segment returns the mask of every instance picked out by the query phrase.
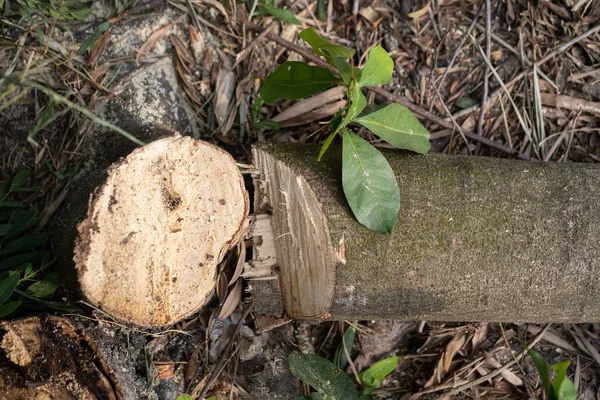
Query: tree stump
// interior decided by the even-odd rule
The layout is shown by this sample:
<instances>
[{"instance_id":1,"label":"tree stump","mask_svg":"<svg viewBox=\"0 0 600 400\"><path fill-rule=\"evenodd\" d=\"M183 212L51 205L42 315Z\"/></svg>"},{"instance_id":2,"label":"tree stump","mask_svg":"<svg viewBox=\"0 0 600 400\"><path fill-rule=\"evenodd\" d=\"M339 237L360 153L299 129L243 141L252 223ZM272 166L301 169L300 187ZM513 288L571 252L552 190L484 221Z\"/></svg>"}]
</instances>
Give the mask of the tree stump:
<instances>
[{"instance_id":1,"label":"tree stump","mask_svg":"<svg viewBox=\"0 0 600 400\"><path fill-rule=\"evenodd\" d=\"M110 167L105 183L95 191L90 200L86 219L79 224L74 260L82 293L90 302L109 314L127 323L144 327L155 327L173 324L199 310L207 301L213 291L218 265L227 251L239 241L247 227L249 203L242 176L233 158L225 151L213 145L187 137L175 136L159 140L135 150L123 160Z\"/></svg>"}]
</instances>

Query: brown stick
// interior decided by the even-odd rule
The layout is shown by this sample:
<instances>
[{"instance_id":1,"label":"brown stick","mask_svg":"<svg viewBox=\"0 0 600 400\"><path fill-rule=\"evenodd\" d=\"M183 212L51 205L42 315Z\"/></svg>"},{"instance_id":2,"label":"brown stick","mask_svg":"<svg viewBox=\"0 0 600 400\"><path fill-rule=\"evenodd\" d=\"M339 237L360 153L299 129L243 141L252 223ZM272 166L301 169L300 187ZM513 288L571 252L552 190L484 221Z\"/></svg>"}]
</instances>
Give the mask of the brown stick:
<instances>
[{"instance_id":1,"label":"brown stick","mask_svg":"<svg viewBox=\"0 0 600 400\"><path fill-rule=\"evenodd\" d=\"M453 129L455 128L452 122L447 121L440 117L412 103L406 99L397 95L390 93L379 87L368 87L368 89L390 101L403 105L417 115L447 129ZM323 60L315 55L306 48L290 42L273 33L269 32L266 36L278 44L301 55L317 65L330 70L335 73L338 72ZM480 136L469 130L463 129L463 132L466 137L479 142L487 146L525 160L530 160L528 156L504 145ZM248 28L258 32L262 31L262 27L249 22L245 22Z\"/></svg>"}]
</instances>

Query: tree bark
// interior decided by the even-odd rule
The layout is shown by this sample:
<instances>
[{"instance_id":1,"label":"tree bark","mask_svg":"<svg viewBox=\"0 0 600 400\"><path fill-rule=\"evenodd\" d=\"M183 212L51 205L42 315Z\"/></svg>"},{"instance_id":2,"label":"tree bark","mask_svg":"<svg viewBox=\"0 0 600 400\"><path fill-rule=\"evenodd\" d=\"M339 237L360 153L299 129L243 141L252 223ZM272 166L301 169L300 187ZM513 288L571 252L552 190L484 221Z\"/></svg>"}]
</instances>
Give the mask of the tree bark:
<instances>
[{"instance_id":1,"label":"tree bark","mask_svg":"<svg viewBox=\"0 0 600 400\"><path fill-rule=\"evenodd\" d=\"M401 205L397 224L391 234L380 234L367 230L355 220L346 202L341 185L341 148L333 146L320 163L315 160L319 148L311 145L286 145L262 144L253 149L254 164L257 170L255 181L255 205L256 223L254 244L259 248L245 275L258 280L252 281L258 313L273 314L282 309L292 318L323 319L416 319L454 321L567 322L600 321L600 167L589 164L539 163L500 159L432 154L425 156L382 150L396 174L401 193ZM262 248L271 248L273 254L260 257Z\"/></svg>"}]
</instances>

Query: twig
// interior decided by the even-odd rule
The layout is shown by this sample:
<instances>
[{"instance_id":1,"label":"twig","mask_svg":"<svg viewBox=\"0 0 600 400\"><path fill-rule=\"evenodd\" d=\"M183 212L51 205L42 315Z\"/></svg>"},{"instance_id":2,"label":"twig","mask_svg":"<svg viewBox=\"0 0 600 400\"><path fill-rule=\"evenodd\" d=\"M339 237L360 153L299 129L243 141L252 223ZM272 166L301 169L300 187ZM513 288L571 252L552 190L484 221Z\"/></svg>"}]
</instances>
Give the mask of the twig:
<instances>
[{"instance_id":1,"label":"twig","mask_svg":"<svg viewBox=\"0 0 600 400\"><path fill-rule=\"evenodd\" d=\"M255 39L239 53L236 57L236 61L231 69L232 70L244 60L248 55L253 48L266 36L267 36L271 29L275 26L278 21L274 18ZM250 23L254 8L256 5L256 0L253 5L253 8L248 18L248 22ZM291 9L295 6L298 1L299 0L295 0L289 7Z\"/></svg>"},{"instance_id":2,"label":"twig","mask_svg":"<svg viewBox=\"0 0 600 400\"><path fill-rule=\"evenodd\" d=\"M465 390L475 387L497 376L520 361L527 353L527 350L535 346L543 337L546 332L550 328L551 324L550 323L545 326L525 349L516 357L514 359L503 366L477 379L465 384L458 386L436 398L440 400L449 396L455 395ZM430 392L438 391L436 390L431 390ZM428 392L420 392L424 394Z\"/></svg>"},{"instance_id":3,"label":"twig","mask_svg":"<svg viewBox=\"0 0 600 400\"><path fill-rule=\"evenodd\" d=\"M464 141L469 155L472 155L471 148L470 150L469 143L466 138L462 128L456 121L453 117L450 111L447 107L440 94L438 88L434 85L435 92L439 95L440 95L440 100L445 111L451 120L452 122L463 138Z\"/></svg>"},{"instance_id":4,"label":"twig","mask_svg":"<svg viewBox=\"0 0 600 400\"><path fill-rule=\"evenodd\" d=\"M236 337L241 330L244 321L253 307L253 303L249 303L243 311L231 337L218 362L213 369L205 385L199 393L197 397L202 400L218 376L219 372L223 367L228 360L228 357L225 356L230 353L236 338Z\"/></svg>"},{"instance_id":5,"label":"twig","mask_svg":"<svg viewBox=\"0 0 600 400\"><path fill-rule=\"evenodd\" d=\"M600 31L600 24L582 34L559 46L534 64L539 67L549 60L555 57L575 44L591 35ZM532 72L532 70L527 70L520 73L507 83L506 82L506 87L510 87L516 83L524 77ZM479 105L475 105L463 110L459 113L455 114L455 118L459 118L461 116L467 115L471 113L479 107ZM487 98L490 100L499 96L503 89L504 88L498 88Z\"/></svg>"},{"instance_id":6,"label":"twig","mask_svg":"<svg viewBox=\"0 0 600 400\"><path fill-rule=\"evenodd\" d=\"M406 99L397 95L390 93L379 87L368 87L369 90L380 95L388 100L403 105L417 115L447 129L454 129L454 125L450 122L412 103ZM322 59L312 53L306 48L290 42L270 32L266 36L276 43L302 56L317 65L336 73L338 72ZM481 143L487 146L525 160L529 160L528 156L502 144L478 135L470 130L463 129L463 132L466 137ZM255 24L251 23L245 23L248 28L259 32L263 29Z\"/></svg>"},{"instance_id":7,"label":"twig","mask_svg":"<svg viewBox=\"0 0 600 400\"><path fill-rule=\"evenodd\" d=\"M482 4L479 8L468 29L466 33L461 40L454 53L439 82L436 86L435 82L432 82L438 89L441 88L446 77L454 63L467 38L471 33L478 20L483 9L484 5ZM430 103L429 112L432 112L434 104L436 100L438 95L436 90L433 98Z\"/></svg>"},{"instance_id":8,"label":"twig","mask_svg":"<svg viewBox=\"0 0 600 400\"><path fill-rule=\"evenodd\" d=\"M502 89L506 92L507 96L513 107L519 121L526 135L531 142L534 143L531 133L524 120L520 113L518 108L511 96L506 86L503 82L501 78L493 67L483 51L476 41L473 37L471 37L472 41L479 51L483 57L486 64L487 64L495 78L500 85ZM537 146L535 149L537 154Z\"/></svg>"},{"instance_id":9,"label":"twig","mask_svg":"<svg viewBox=\"0 0 600 400\"><path fill-rule=\"evenodd\" d=\"M490 70L488 64L484 70L483 91L480 112L476 133L480 136L482 136L483 125L485 118L486 105L489 88L489 76ZM486 17L485 20L485 51L487 59L491 59L491 0L485 0ZM476 153L479 153L480 147L480 143L477 144Z\"/></svg>"},{"instance_id":10,"label":"twig","mask_svg":"<svg viewBox=\"0 0 600 400\"><path fill-rule=\"evenodd\" d=\"M490 32L490 36L492 40L512 53L516 56L521 58L527 66L532 66L533 64L526 56L518 51L512 46L501 38L492 32ZM551 86L555 89L558 90L557 86L551 78L541 71L538 71L538 74ZM485 28L478 23L476 26L477 29L485 33Z\"/></svg>"}]
</instances>

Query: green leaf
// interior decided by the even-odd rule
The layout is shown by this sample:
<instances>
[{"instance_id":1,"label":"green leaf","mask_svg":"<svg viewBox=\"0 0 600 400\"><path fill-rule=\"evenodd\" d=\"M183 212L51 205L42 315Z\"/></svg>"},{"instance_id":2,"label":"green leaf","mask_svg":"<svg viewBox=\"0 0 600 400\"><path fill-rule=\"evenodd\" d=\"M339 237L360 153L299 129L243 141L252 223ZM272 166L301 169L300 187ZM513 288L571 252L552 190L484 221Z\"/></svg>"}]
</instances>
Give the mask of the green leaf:
<instances>
[{"instance_id":1,"label":"green leaf","mask_svg":"<svg viewBox=\"0 0 600 400\"><path fill-rule=\"evenodd\" d=\"M331 122L335 123L333 130L321 147L317 160L320 161L322 157L330 146L330 145L337 134L341 129L354 120L367 105L367 101L364 95L357 85L353 87L350 96L350 104L341 122L338 123L335 119Z\"/></svg>"},{"instance_id":2,"label":"green leaf","mask_svg":"<svg viewBox=\"0 0 600 400\"><path fill-rule=\"evenodd\" d=\"M327 138L321 147L320 151L319 152L317 160L320 161L322 157L330 146L333 140L337 134L337 130L333 130Z\"/></svg>"},{"instance_id":3,"label":"green leaf","mask_svg":"<svg viewBox=\"0 0 600 400\"><path fill-rule=\"evenodd\" d=\"M371 230L383 233L390 232L396 224L400 202L399 188L393 171L386 159L378 150L366 141L345 128L342 132L343 139L342 162L342 179L343 189L351 209L359 222Z\"/></svg>"},{"instance_id":4,"label":"green leaf","mask_svg":"<svg viewBox=\"0 0 600 400\"><path fill-rule=\"evenodd\" d=\"M1 224L0 227L0 236L6 236L13 226L14 225L8 224Z\"/></svg>"},{"instance_id":5,"label":"green leaf","mask_svg":"<svg viewBox=\"0 0 600 400\"><path fill-rule=\"evenodd\" d=\"M346 47L336 45L323 38L316 32L314 28L307 28L300 32L299 37L311 45L314 53L320 56L324 56L331 65L331 57L338 57L342 59L346 59L352 57L355 52L354 50Z\"/></svg>"},{"instance_id":6,"label":"green leaf","mask_svg":"<svg viewBox=\"0 0 600 400\"><path fill-rule=\"evenodd\" d=\"M262 120L259 125L262 132L263 130L267 128L277 131L280 129L280 125L278 122L270 120Z\"/></svg>"},{"instance_id":7,"label":"green leaf","mask_svg":"<svg viewBox=\"0 0 600 400\"><path fill-rule=\"evenodd\" d=\"M296 17L290 10L284 9L279 8L265 4L262 4L259 9L257 15L265 15L267 14L273 16L277 20L281 22L292 24L301 25L301 23Z\"/></svg>"},{"instance_id":8,"label":"green leaf","mask_svg":"<svg viewBox=\"0 0 600 400\"><path fill-rule=\"evenodd\" d=\"M348 360L346 356L346 352L344 350L344 343L349 355L351 352L355 338L356 330L355 326L357 322L356 320L354 323L347 328L343 337L343 341L339 345L336 351L334 358L334 365L344 370L348 364Z\"/></svg>"},{"instance_id":9,"label":"green leaf","mask_svg":"<svg viewBox=\"0 0 600 400\"><path fill-rule=\"evenodd\" d=\"M331 57L332 64L338 71L342 77L343 81L346 85L349 85L352 79L359 81L361 78L363 72L361 69L338 57Z\"/></svg>"},{"instance_id":10,"label":"green leaf","mask_svg":"<svg viewBox=\"0 0 600 400\"><path fill-rule=\"evenodd\" d=\"M370 50L368 59L364 66L361 77L359 81L359 86L375 86L390 83L392 80L392 73L394 65L393 61L386 51L379 45Z\"/></svg>"},{"instance_id":11,"label":"green leaf","mask_svg":"<svg viewBox=\"0 0 600 400\"><path fill-rule=\"evenodd\" d=\"M37 222L38 218L38 208L36 204L25 211L14 211L10 218L9 223L13 225L12 229L7 233L8 237L13 237L27 230Z\"/></svg>"},{"instance_id":12,"label":"green leaf","mask_svg":"<svg viewBox=\"0 0 600 400\"><path fill-rule=\"evenodd\" d=\"M13 312L20 306L22 302L20 301L13 301L0 305L0 319L4 318Z\"/></svg>"},{"instance_id":13,"label":"green leaf","mask_svg":"<svg viewBox=\"0 0 600 400\"><path fill-rule=\"evenodd\" d=\"M422 154L426 154L430 149L431 145L429 141L430 134L414 115L405 107L397 103L393 103L372 113L357 118L355 122L360 124L371 130L375 134L389 143L399 148L413 151Z\"/></svg>"},{"instance_id":14,"label":"green leaf","mask_svg":"<svg viewBox=\"0 0 600 400\"><path fill-rule=\"evenodd\" d=\"M329 396L335 400L358 400L358 393L351 379L343 371L338 369L329 361L317 355L304 354L294 351L289 356L289 366L292 374L310 385L316 390L325 396Z\"/></svg>"},{"instance_id":15,"label":"green leaf","mask_svg":"<svg viewBox=\"0 0 600 400\"><path fill-rule=\"evenodd\" d=\"M577 400L577 392L574 385L572 381L567 378L567 370L570 364L570 361L564 361L553 366L553 369L556 375L554 380L553 387L553 391L557 400Z\"/></svg>"},{"instance_id":16,"label":"green leaf","mask_svg":"<svg viewBox=\"0 0 600 400\"><path fill-rule=\"evenodd\" d=\"M311 66L302 62L292 62L288 61L281 65L265 79L260 94L261 98L266 102L271 104L280 99L289 99L293 100L308 97L331 87L339 83L339 79L336 77L327 69L315 66Z\"/></svg>"},{"instance_id":17,"label":"green leaf","mask_svg":"<svg viewBox=\"0 0 600 400\"><path fill-rule=\"evenodd\" d=\"M0 205L4 201L9 192L11 184L11 182L10 180L6 180L0 187Z\"/></svg>"},{"instance_id":18,"label":"green leaf","mask_svg":"<svg viewBox=\"0 0 600 400\"><path fill-rule=\"evenodd\" d=\"M342 122L337 128L338 130L344 127L348 124L354 121L367 105L367 101L359 86L355 85L352 89L350 96L350 106Z\"/></svg>"},{"instance_id":19,"label":"green leaf","mask_svg":"<svg viewBox=\"0 0 600 400\"><path fill-rule=\"evenodd\" d=\"M193 400L192 396L191 396L187 394L183 394L179 395L176 399L177 400Z\"/></svg>"},{"instance_id":20,"label":"green leaf","mask_svg":"<svg viewBox=\"0 0 600 400\"><path fill-rule=\"evenodd\" d=\"M11 271L8 276L8 277L0 281L0 305L7 301L14 291L18 285L20 281L20 273L13 271Z\"/></svg>"},{"instance_id":21,"label":"green leaf","mask_svg":"<svg viewBox=\"0 0 600 400\"><path fill-rule=\"evenodd\" d=\"M13 256L0 261L0 271L4 271L13 268L18 267L24 264L29 262L33 262L41 259L48 253L41 251L37 251L33 252L30 252Z\"/></svg>"},{"instance_id":22,"label":"green leaf","mask_svg":"<svg viewBox=\"0 0 600 400\"><path fill-rule=\"evenodd\" d=\"M42 233L38 232L34 232L26 236L21 237L10 242L3 247L0 251L0 255L10 254L13 253L32 250L34 248L44 244L51 235L51 233L47 232Z\"/></svg>"},{"instance_id":23,"label":"green leaf","mask_svg":"<svg viewBox=\"0 0 600 400\"><path fill-rule=\"evenodd\" d=\"M464 109L469 108L480 103L479 101L469 97L464 97L464 96L459 98L453 103L459 108Z\"/></svg>"},{"instance_id":24,"label":"green leaf","mask_svg":"<svg viewBox=\"0 0 600 400\"><path fill-rule=\"evenodd\" d=\"M547 397L550 400L554 398L554 394L550 374L550 369L548 364L546 360L538 353L529 349L527 350L535 365L540 377L541 382Z\"/></svg>"},{"instance_id":25,"label":"green leaf","mask_svg":"<svg viewBox=\"0 0 600 400\"><path fill-rule=\"evenodd\" d=\"M33 139L37 133L52 123L58 118L64 115L71 110L68 106L56 111L56 107L61 103L55 100L51 100L44 108L41 113L36 122L35 126L29 131L28 135L28 139L32 142L37 144L38 143Z\"/></svg>"},{"instance_id":26,"label":"green leaf","mask_svg":"<svg viewBox=\"0 0 600 400\"><path fill-rule=\"evenodd\" d=\"M83 42L77 52L77 55L81 56L89 49L91 48L101 35L109 29L111 25L110 21L105 21L97 27L94 33Z\"/></svg>"},{"instance_id":27,"label":"green leaf","mask_svg":"<svg viewBox=\"0 0 600 400\"><path fill-rule=\"evenodd\" d=\"M61 281L61 275L57 272L53 272L46 276L43 280L35 282L29 286L26 290L26 292L37 298L43 298L47 297L51 295L57 290L60 285Z\"/></svg>"},{"instance_id":28,"label":"green leaf","mask_svg":"<svg viewBox=\"0 0 600 400\"><path fill-rule=\"evenodd\" d=\"M382 360L376 363L369 368L360 375L363 384L369 387L376 389L380 387L384 379L391 373L392 373L397 366L400 358L398 356L394 356Z\"/></svg>"},{"instance_id":29,"label":"green leaf","mask_svg":"<svg viewBox=\"0 0 600 400\"><path fill-rule=\"evenodd\" d=\"M15 191L20 189L24 187L28 180L32 172L28 169L23 169L16 175L15 175L11 181L10 187L9 191Z\"/></svg>"}]
</instances>

